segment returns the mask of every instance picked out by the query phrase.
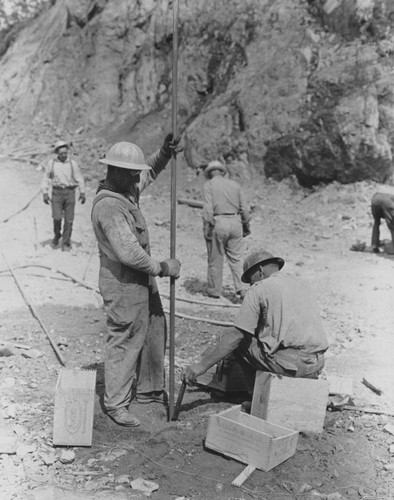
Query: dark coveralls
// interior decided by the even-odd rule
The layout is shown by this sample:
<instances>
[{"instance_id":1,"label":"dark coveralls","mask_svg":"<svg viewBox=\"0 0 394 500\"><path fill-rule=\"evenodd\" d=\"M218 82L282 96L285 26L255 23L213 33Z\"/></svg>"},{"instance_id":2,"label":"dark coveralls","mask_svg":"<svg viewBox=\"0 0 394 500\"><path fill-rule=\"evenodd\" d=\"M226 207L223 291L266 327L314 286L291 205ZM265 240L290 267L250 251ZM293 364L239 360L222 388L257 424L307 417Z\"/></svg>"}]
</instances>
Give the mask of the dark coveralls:
<instances>
[{"instance_id":1,"label":"dark coveralls","mask_svg":"<svg viewBox=\"0 0 394 500\"><path fill-rule=\"evenodd\" d=\"M140 192L152 182L169 161L168 157L160 151L146 162L153 170L141 172L141 182L132 193L125 195L112 191L110 186L104 181L93 202L92 217L93 228L98 242L100 259L99 286L107 316L107 324L108 332L105 361L105 388L104 403L107 410L113 410L128 406L132 399L132 388L134 380L138 378L137 393L144 393L164 390L164 358L166 339L166 322L155 278L162 271L158 260L151 258L147 225L139 207Z\"/></svg>"},{"instance_id":2,"label":"dark coveralls","mask_svg":"<svg viewBox=\"0 0 394 500\"><path fill-rule=\"evenodd\" d=\"M371 206L372 214L374 219L374 223L372 233L372 238L371 245L373 249L378 249L380 244L380 222L382 218L384 218L390 231L392 237L393 247L394 245L394 195L386 193L375 193L372 198Z\"/></svg>"}]
</instances>

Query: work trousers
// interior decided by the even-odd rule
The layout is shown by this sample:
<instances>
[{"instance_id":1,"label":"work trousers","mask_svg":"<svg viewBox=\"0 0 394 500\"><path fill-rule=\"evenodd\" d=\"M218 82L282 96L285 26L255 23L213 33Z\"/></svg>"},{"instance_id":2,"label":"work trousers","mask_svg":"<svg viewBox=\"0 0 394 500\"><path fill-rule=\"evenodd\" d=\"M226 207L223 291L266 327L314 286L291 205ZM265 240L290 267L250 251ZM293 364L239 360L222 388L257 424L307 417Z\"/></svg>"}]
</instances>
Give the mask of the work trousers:
<instances>
[{"instance_id":1,"label":"work trousers","mask_svg":"<svg viewBox=\"0 0 394 500\"><path fill-rule=\"evenodd\" d=\"M137 380L137 393L144 393L154 391L162 391L164 387L164 359L166 339L166 322L155 278L131 269L119 263L111 261L105 257L101 257L99 284L107 317L107 327L108 331L105 360L105 385L104 404L107 410L118 409L129 405L133 396L133 382Z\"/></svg>"},{"instance_id":2,"label":"work trousers","mask_svg":"<svg viewBox=\"0 0 394 500\"><path fill-rule=\"evenodd\" d=\"M371 208L374 221L373 227L372 231L371 246L377 248L380 246L380 233L381 211L381 207L372 204ZM385 219L388 228L391 234L392 242L394 247L394 225L390 223L390 221Z\"/></svg>"},{"instance_id":3,"label":"work trousers","mask_svg":"<svg viewBox=\"0 0 394 500\"><path fill-rule=\"evenodd\" d=\"M71 238L75 209L75 189L58 189L54 188L52 191L52 216L54 220L61 223L64 214L63 244L64 245L69 246L71 242ZM59 237L55 228L55 238Z\"/></svg>"},{"instance_id":4,"label":"work trousers","mask_svg":"<svg viewBox=\"0 0 394 500\"><path fill-rule=\"evenodd\" d=\"M249 335L245 335L245 337L234 353L234 357L239 363L242 369L248 384L248 389L253 390L256 371L259 370L290 377L305 378L317 379L324 366L324 353L308 353L301 349L287 348L280 350L272 356L267 355L261 348L257 339Z\"/></svg>"},{"instance_id":5,"label":"work trousers","mask_svg":"<svg viewBox=\"0 0 394 500\"><path fill-rule=\"evenodd\" d=\"M238 292L244 288L244 286L241 281L243 270L242 256L243 252L243 233L241 221L239 215L234 215L230 216L215 216L215 225L213 229L211 240L206 240L207 246L208 261L207 292L209 295L218 296L222 295L223 279L223 271L224 255L227 259L232 273L235 291Z\"/></svg>"}]
</instances>

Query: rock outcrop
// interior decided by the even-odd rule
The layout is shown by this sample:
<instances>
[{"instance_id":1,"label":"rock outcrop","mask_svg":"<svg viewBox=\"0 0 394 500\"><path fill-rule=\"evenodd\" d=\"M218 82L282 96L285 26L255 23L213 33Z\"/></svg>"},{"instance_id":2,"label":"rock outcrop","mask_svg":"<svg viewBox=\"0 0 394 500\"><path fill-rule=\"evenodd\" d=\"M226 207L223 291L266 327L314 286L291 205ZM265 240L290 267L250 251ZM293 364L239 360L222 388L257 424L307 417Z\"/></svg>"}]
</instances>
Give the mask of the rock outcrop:
<instances>
[{"instance_id":1,"label":"rock outcrop","mask_svg":"<svg viewBox=\"0 0 394 500\"><path fill-rule=\"evenodd\" d=\"M347 183L368 178L384 182L393 174L394 116L394 87L391 76L394 60L394 7L389 0L226 0L180 0L178 110L179 129L184 134L186 162L192 167L200 167L217 157L241 160L243 167L279 179L295 174L301 184L308 186L335 181ZM110 141L129 138L150 152L171 122L172 4L171 0L57 0L50 8L26 27L0 59L0 107L3 116L0 125L4 141L22 134L49 138L59 134L73 138L81 130L91 137L99 135Z\"/></svg>"}]
</instances>

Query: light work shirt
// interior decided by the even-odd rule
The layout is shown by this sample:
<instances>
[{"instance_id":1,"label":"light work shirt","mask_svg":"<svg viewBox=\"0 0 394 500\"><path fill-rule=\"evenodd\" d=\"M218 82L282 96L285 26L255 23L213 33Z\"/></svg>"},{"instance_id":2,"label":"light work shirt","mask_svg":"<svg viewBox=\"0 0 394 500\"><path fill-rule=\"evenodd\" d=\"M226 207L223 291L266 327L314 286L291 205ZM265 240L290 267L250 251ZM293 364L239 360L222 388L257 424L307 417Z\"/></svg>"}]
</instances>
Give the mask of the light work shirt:
<instances>
[{"instance_id":1,"label":"light work shirt","mask_svg":"<svg viewBox=\"0 0 394 500\"><path fill-rule=\"evenodd\" d=\"M324 352L329 346L323 327L320 315L318 303L310 286L299 278L286 276L279 273L276 273L250 287L246 295L234 324L239 329L257 337L260 342L265 353L271 355L275 354L279 349L288 348L300 349L308 353Z\"/></svg>"},{"instance_id":2,"label":"light work shirt","mask_svg":"<svg viewBox=\"0 0 394 500\"><path fill-rule=\"evenodd\" d=\"M56 158L54 158L49 160L45 168L45 171L41 187L43 194L48 194L50 187L79 187L80 193L85 193L85 184L80 169L76 160L68 158L65 162L61 162Z\"/></svg>"},{"instance_id":3,"label":"light work shirt","mask_svg":"<svg viewBox=\"0 0 394 500\"><path fill-rule=\"evenodd\" d=\"M250 216L241 187L238 183L230 179L225 178L221 176L215 176L204 184L203 191L203 220L212 224L214 224L216 215L229 214L240 214L242 223L246 223L250 221Z\"/></svg>"}]
</instances>

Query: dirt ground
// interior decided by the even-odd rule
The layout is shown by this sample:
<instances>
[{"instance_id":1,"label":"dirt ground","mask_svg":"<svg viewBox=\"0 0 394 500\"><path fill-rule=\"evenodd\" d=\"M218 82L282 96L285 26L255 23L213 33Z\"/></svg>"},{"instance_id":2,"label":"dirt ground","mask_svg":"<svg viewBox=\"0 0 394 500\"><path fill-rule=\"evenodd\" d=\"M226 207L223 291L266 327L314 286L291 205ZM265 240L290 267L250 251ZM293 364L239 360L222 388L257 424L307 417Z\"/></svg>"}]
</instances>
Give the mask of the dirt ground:
<instances>
[{"instance_id":1,"label":"dirt ground","mask_svg":"<svg viewBox=\"0 0 394 500\"><path fill-rule=\"evenodd\" d=\"M18 279L46 328L56 341L68 366L97 368L97 389L92 446L71 448L75 455L65 458L65 448L52 446L55 383L61 366L42 329L25 304L3 258L0 267L0 341L9 343L9 355L0 357L0 439L7 434L17 440L16 454L0 453L0 497L6 499L112 499L147 498L140 492L129 487L130 480L141 478L157 483L159 489L150 496L154 499L295 499L308 498L341 499L394 498L394 416L346 410L326 413L324 433L318 434L300 434L295 455L268 472L255 471L240 489L232 486L232 481L246 466L204 448L208 417L235 404L236 400L222 400L199 388L187 388L178 421L168 423L164 406L132 404L135 413L141 420L141 427L134 429L120 428L106 417L101 408L105 338L105 319L100 297L95 291L71 281L61 271L93 288L97 286L98 262L90 220L90 208L101 170L89 176L86 205L77 204L71 253L51 249L52 225L50 210L38 195L26 210L0 225L0 250L14 269ZM330 342L323 378L333 375L351 378L354 390L353 402L356 406L394 414L393 364L394 344L394 259L388 255L349 251L350 246L358 240L369 242L372 223L369 206L372 194L378 190L389 191L394 188L364 182L346 186L334 184L307 192L291 180L279 184L259 178L245 187L253 210L252 235L245 239L246 250L263 247L287 260L282 272L298 275L309 281L317 292L324 323ZM210 303L203 292L206 281L206 252L202 235L201 210L178 204L177 215L177 256L182 262L181 276L177 283L177 296ZM141 204L149 225L153 255L161 259L169 256L170 194L168 173L164 173L143 195ZM0 165L2 170L0 222L21 208L38 192L42 173L30 164L5 162ZM204 322L177 318L175 356L177 390L182 368L199 358L199 354L226 328ZM177 302L177 312L194 316L229 321L236 315L236 309ZM178 180L178 197L199 199L203 178L183 169ZM229 267L225 265L225 304L235 303ZM162 278L159 282L164 304L168 308L169 281ZM377 384L383 391L379 396L361 383L363 377ZM387 228L382 225L382 240L389 237Z\"/></svg>"}]
</instances>

